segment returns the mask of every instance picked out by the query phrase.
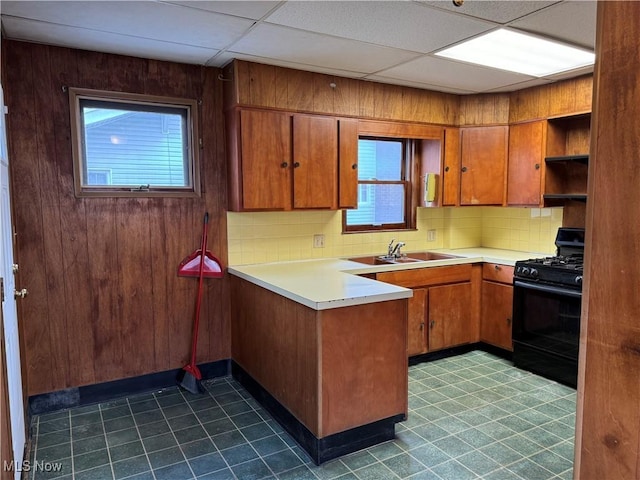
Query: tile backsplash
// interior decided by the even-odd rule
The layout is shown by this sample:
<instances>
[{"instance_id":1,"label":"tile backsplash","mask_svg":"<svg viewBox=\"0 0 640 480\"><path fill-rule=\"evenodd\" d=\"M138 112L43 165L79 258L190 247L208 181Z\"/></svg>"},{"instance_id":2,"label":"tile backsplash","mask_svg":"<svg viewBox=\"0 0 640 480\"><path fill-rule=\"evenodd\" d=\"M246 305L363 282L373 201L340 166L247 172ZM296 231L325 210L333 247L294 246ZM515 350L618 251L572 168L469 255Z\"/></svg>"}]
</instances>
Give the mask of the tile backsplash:
<instances>
[{"instance_id":1,"label":"tile backsplash","mask_svg":"<svg viewBox=\"0 0 640 480\"><path fill-rule=\"evenodd\" d=\"M312 211L227 213L229 265L234 265L331 257L343 257L385 253L387 246L392 238L406 243L405 252L447 248L486 247L552 253L554 249L555 232L562 223L562 209L509 208L493 207L447 207L443 208L419 208L417 212L417 229L408 231L342 234L342 211ZM314 235L324 235L324 247L314 248Z\"/></svg>"}]
</instances>

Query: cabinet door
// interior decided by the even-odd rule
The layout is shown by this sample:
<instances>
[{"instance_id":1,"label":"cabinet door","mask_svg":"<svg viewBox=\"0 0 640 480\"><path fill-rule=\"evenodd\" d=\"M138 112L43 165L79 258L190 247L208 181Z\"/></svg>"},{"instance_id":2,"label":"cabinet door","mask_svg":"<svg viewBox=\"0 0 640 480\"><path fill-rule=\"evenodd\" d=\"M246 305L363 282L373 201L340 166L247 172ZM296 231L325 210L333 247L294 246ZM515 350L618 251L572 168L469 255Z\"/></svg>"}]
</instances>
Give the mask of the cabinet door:
<instances>
[{"instance_id":1,"label":"cabinet door","mask_svg":"<svg viewBox=\"0 0 640 480\"><path fill-rule=\"evenodd\" d=\"M506 166L508 143L508 126L493 126L491 127L472 127L462 129L461 164L460 189L461 187L460 205L500 205L504 204L505 192Z\"/></svg>"},{"instance_id":2,"label":"cabinet door","mask_svg":"<svg viewBox=\"0 0 640 480\"><path fill-rule=\"evenodd\" d=\"M542 169L544 164L544 146L545 122L539 121L521 124L516 124L509 127L508 175L507 182L507 204L512 205L524 205L539 206L541 202Z\"/></svg>"},{"instance_id":3,"label":"cabinet door","mask_svg":"<svg viewBox=\"0 0 640 480\"><path fill-rule=\"evenodd\" d=\"M243 209L261 209L278 210L291 208L291 119L290 115L278 112L242 110L240 114L241 124L241 147L242 205Z\"/></svg>"},{"instance_id":4,"label":"cabinet door","mask_svg":"<svg viewBox=\"0 0 640 480\"><path fill-rule=\"evenodd\" d=\"M357 208L358 190L358 121L354 119L338 119L339 131L339 137L338 141L339 147L339 174L338 185L339 191L338 204L338 208Z\"/></svg>"},{"instance_id":5,"label":"cabinet door","mask_svg":"<svg viewBox=\"0 0 640 480\"><path fill-rule=\"evenodd\" d=\"M293 207L302 209L307 208L320 208L333 209L337 208L338 137L337 120L331 117L326 117L302 115L293 115Z\"/></svg>"},{"instance_id":6,"label":"cabinet door","mask_svg":"<svg viewBox=\"0 0 640 480\"><path fill-rule=\"evenodd\" d=\"M421 354L427 352L427 333L425 325L427 310L427 288L418 288L413 290L413 297L408 300L408 343L407 348L409 356Z\"/></svg>"},{"instance_id":7,"label":"cabinet door","mask_svg":"<svg viewBox=\"0 0 640 480\"><path fill-rule=\"evenodd\" d=\"M512 351L512 323L513 287L509 285L496 283L483 280L482 285L481 318L481 340L487 343Z\"/></svg>"},{"instance_id":8,"label":"cabinet door","mask_svg":"<svg viewBox=\"0 0 640 480\"><path fill-rule=\"evenodd\" d=\"M469 282L465 283L446 285L428 288L428 311L429 331L428 335L429 351L445 348L452 346L475 342L477 340L475 324L473 317L473 301L472 286Z\"/></svg>"},{"instance_id":9,"label":"cabinet door","mask_svg":"<svg viewBox=\"0 0 640 480\"><path fill-rule=\"evenodd\" d=\"M455 206L459 204L460 186L460 130L457 128L445 128L444 157L443 182L443 206Z\"/></svg>"}]
</instances>

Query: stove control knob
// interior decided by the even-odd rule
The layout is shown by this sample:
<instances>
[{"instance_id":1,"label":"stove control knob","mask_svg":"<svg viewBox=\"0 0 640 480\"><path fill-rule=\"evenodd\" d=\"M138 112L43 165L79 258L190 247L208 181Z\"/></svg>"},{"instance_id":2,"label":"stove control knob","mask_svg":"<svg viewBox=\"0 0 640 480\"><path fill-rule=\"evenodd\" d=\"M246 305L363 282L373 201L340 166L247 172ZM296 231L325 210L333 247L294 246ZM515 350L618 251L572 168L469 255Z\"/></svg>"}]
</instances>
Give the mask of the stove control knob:
<instances>
[{"instance_id":1,"label":"stove control knob","mask_svg":"<svg viewBox=\"0 0 640 480\"><path fill-rule=\"evenodd\" d=\"M538 277L538 273L537 269L533 268L531 268L530 271L530 275L532 278L536 278Z\"/></svg>"},{"instance_id":2,"label":"stove control knob","mask_svg":"<svg viewBox=\"0 0 640 480\"><path fill-rule=\"evenodd\" d=\"M582 285L583 277L582 275L578 275L580 276L576 276L574 280L577 285Z\"/></svg>"},{"instance_id":3,"label":"stove control knob","mask_svg":"<svg viewBox=\"0 0 640 480\"><path fill-rule=\"evenodd\" d=\"M528 267L523 267L521 272L523 276L528 276L530 275L530 271Z\"/></svg>"}]
</instances>

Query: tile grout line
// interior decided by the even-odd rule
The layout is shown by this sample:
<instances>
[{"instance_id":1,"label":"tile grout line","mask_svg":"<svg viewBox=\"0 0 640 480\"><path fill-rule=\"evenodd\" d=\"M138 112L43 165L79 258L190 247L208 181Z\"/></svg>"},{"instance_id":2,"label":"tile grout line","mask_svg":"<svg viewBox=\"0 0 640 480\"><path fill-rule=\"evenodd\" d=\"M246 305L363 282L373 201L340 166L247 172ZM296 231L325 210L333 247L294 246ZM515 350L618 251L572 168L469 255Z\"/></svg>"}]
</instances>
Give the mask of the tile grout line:
<instances>
[{"instance_id":1,"label":"tile grout line","mask_svg":"<svg viewBox=\"0 0 640 480\"><path fill-rule=\"evenodd\" d=\"M34 465L37 465L37 458L38 442L39 436L40 420L40 416L37 417L36 428L36 438L34 448L34 458L33 456ZM35 480L36 474L35 469L32 476L32 479L33 480ZM30 477L31 475L28 474L27 477Z\"/></svg>"},{"instance_id":2,"label":"tile grout line","mask_svg":"<svg viewBox=\"0 0 640 480\"><path fill-rule=\"evenodd\" d=\"M156 479L155 473L152 465L145 445L143 441L142 436L140 433L139 427L137 422L128 397L126 397L127 407L128 407L139 439L146 459L148 463L151 475L154 480ZM113 472L113 463L111 461L112 468ZM158 407L161 408L161 407L158 402ZM115 471L113 474L115 479ZM157 402L154 395L154 400ZM106 434L106 428L105 430L105 436ZM111 459L110 452L109 454Z\"/></svg>"},{"instance_id":3,"label":"tile grout line","mask_svg":"<svg viewBox=\"0 0 640 480\"><path fill-rule=\"evenodd\" d=\"M98 406L98 411L100 414L101 424L106 447L107 453L109 460L109 465L111 472L112 478L115 479L115 474L113 466L113 462L111 456L108 439L106 429L104 423L104 418L102 414L102 406L100 403ZM75 477L75 470L73 470L73 477Z\"/></svg>"},{"instance_id":4,"label":"tile grout line","mask_svg":"<svg viewBox=\"0 0 640 480\"><path fill-rule=\"evenodd\" d=\"M69 415L69 430L70 444L71 466L71 474L73 478L75 475L75 467L74 454L73 443L73 439L72 418L71 411L70 409L68 413Z\"/></svg>"}]
</instances>

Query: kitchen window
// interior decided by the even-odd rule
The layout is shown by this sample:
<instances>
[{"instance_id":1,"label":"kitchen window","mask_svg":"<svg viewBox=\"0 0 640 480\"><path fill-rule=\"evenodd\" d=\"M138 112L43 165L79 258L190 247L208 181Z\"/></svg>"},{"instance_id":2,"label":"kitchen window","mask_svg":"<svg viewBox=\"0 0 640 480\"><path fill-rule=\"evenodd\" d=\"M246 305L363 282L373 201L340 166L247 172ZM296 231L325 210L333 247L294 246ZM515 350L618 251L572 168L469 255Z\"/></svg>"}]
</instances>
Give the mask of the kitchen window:
<instances>
[{"instance_id":1,"label":"kitchen window","mask_svg":"<svg viewBox=\"0 0 640 480\"><path fill-rule=\"evenodd\" d=\"M407 139L360 137L358 144L358 205L356 209L345 211L343 218L345 232L403 229L414 228L411 224L413 217L410 213L411 184L409 176L412 153L412 141Z\"/></svg>"},{"instance_id":2,"label":"kitchen window","mask_svg":"<svg viewBox=\"0 0 640 480\"><path fill-rule=\"evenodd\" d=\"M197 104L194 100L69 88L73 145L75 188L77 196L199 196L200 192L198 160L198 150L194 147L197 137Z\"/></svg>"}]
</instances>

